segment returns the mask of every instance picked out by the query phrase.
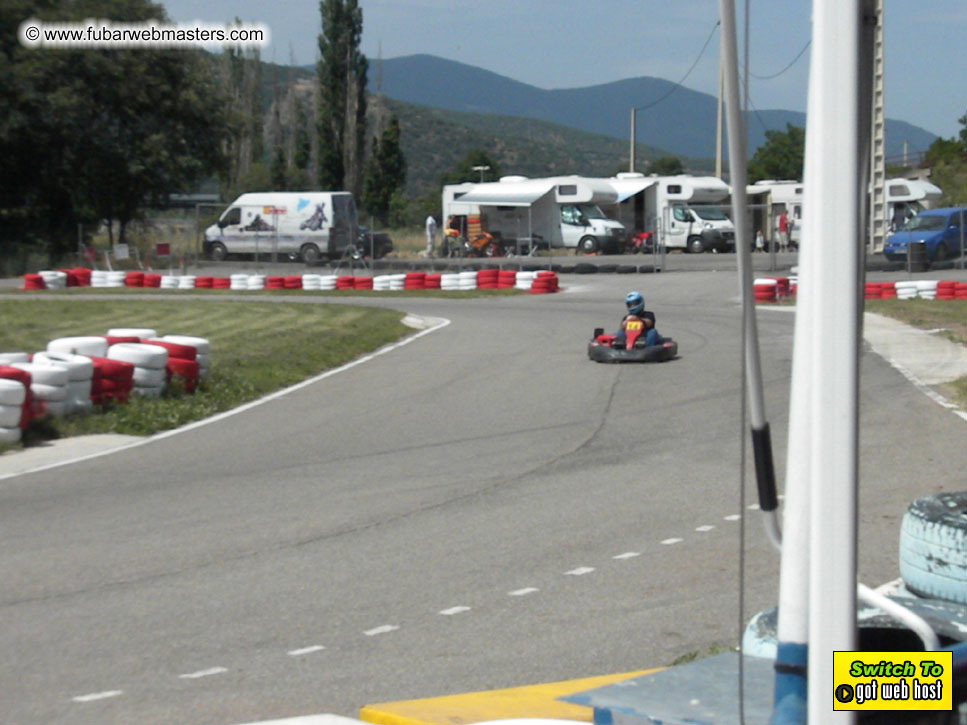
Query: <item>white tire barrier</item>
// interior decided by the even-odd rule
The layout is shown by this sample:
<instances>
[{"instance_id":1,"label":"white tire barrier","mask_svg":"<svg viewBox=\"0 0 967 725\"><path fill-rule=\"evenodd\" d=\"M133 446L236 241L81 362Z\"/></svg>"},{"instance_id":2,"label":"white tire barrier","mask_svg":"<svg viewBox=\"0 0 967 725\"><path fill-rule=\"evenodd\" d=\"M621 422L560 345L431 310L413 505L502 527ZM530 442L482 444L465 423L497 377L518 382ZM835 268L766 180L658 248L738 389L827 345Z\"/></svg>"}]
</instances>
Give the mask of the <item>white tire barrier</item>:
<instances>
[{"instance_id":1,"label":"white tire barrier","mask_svg":"<svg viewBox=\"0 0 967 725\"><path fill-rule=\"evenodd\" d=\"M47 352L71 353L81 355L97 357L105 357L108 349L108 341L102 336L78 336L72 337L59 338L49 341L47 347Z\"/></svg>"},{"instance_id":2,"label":"white tire barrier","mask_svg":"<svg viewBox=\"0 0 967 725\"><path fill-rule=\"evenodd\" d=\"M160 385L146 386L135 385L132 390L132 395L136 397L155 398L160 398L164 390L164 384Z\"/></svg>"},{"instance_id":3,"label":"white tire barrier","mask_svg":"<svg viewBox=\"0 0 967 725\"><path fill-rule=\"evenodd\" d=\"M31 374L31 379L32 387L39 384L49 386L62 388L67 385L69 378L69 374L67 369L58 365L38 363L13 363L11 366L25 371Z\"/></svg>"},{"instance_id":4,"label":"white tire barrier","mask_svg":"<svg viewBox=\"0 0 967 725\"><path fill-rule=\"evenodd\" d=\"M165 289L177 289L179 285L179 277L170 275L166 275L161 278L160 288Z\"/></svg>"},{"instance_id":5,"label":"white tire barrier","mask_svg":"<svg viewBox=\"0 0 967 725\"><path fill-rule=\"evenodd\" d=\"M250 275L247 281L247 289L255 291L264 289L266 280L265 275Z\"/></svg>"},{"instance_id":6,"label":"white tire barrier","mask_svg":"<svg viewBox=\"0 0 967 725\"><path fill-rule=\"evenodd\" d=\"M23 413L22 404L18 405L14 405L0 404L0 428L14 428L19 426Z\"/></svg>"},{"instance_id":7,"label":"white tire barrier","mask_svg":"<svg viewBox=\"0 0 967 725\"><path fill-rule=\"evenodd\" d=\"M321 288L321 275L315 274L303 274L301 277L301 289L309 291L319 291Z\"/></svg>"},{"instance_id":8,"label":"white tire barrier","mask_svg":"<svg viewBox=\"0 0 967 725\"><path fill-rule=\"evenodd\" d=\"M26 387L18 381L4 378L0 378L0 405L21 407L26 399Z\"/></svg>"},{"instance_id":9,"label":"white tire barrier","mask_svg":"<svg viewBox=\"0 0 967 725\"><path fill-rule=\"evenodd\" d=\"M163 369L157 369L135 366L133 378L135 388L140 387L163 387L166 381L166 371Z\"/></svg>"},{"instance_id":10,"label":"white tire barrier","mask_svg":"<svg viewBox=\"0 0 967 725\"><path fill-rule=\"evenodd\" d=\"M0 444L11 444L19 442L21 438L21 429L18 427L0 427Z\"/></svg>"},{"instance_id":11,"label":"white tire barrier","mask_svg":"<svg viewBox=\"0 0 967 725\"><path fill-rule=\"evenodd\" d=\"M336 285L337 275L320 275L320 290L336 290Z\"/></svg>"},{"instance_id":12,"label":"white tire barrier","mask_svg":"<svg viewBox=\"0 0 967 725\"><path fill-rule=\"evenodd\" d=\"M67 274L63 272L51 270L43 270L38 272L44 281L47 289L66 289L67 285Z\"/></svg>"},{"instance_id":13,"label":"white tire barrier","mask_svg":"<svg viewBox=\"0 0 967 725\"><path fill-rule=\"evenodd\" d=\"M109 347L106 357L110 359L131 363L138 367L164 370L168 354L163 347L139 343L118 343Z\"/></svg>"},{"instance_id":14,"label":"white tire barrier","mask_svg":"<svg viewBox=\"0 0 967 725\"><path fill-rule=\"evenodd\" d=\"M248 281L250 276L246 273L233 273L230 277L230 290L248 290Z\"/></svg>"},{"instance_id":15,"label":"white tire barrier","mask_svg":"<svg viewBox=\"0 0 967 725\"><path fill-rule=\"evenodd\" d=\"M16 352L14 353L4 353L0 354L0 365L8 365L15 362L29 362L30 356L25 352Z\"/></svg>"},{"instance_id":16,"label":"white tire barrier","mask_svg":"<svg viewBox=\"0 0 967 725\"><path fill-rule=\"evenodd\" d=\"M54 365L65 368L68 372L68 382L89 381L93 374L93 364L89 356L69 353L51 352L38 352L33 355L33 362L37 364Z\"/></svg>"},{"instance_id":17,"label":"white tire barrier","mask_svg":"<svg viewBox=\"0 0 967 725\"><path fill-rule=\"evenodd\" d=\"M537 272L529 271L521 271L517 273L514 288L525 291L529 291Z\"/></svg>"},{"instance_id":18,"label":"white tire barrier","mask_svg":"<svg viewBox=\"0 0 967 725\"><path fill-rule=\"evenodd\" d=\"M196 286L196 275L183 275L178 278L178 284L177 289L187 289L194 290Z\"/></svg>"},{"instance_id":19,"label":"white tire barrier","mask_svg":"<svg viewBox=\"0 0 967 725\"><path fill-rule=\"evenodd\" d=\"M459 273L443 273L441 276L441 290L460 290L460 278Z\"/></svg>"}]
</instances>

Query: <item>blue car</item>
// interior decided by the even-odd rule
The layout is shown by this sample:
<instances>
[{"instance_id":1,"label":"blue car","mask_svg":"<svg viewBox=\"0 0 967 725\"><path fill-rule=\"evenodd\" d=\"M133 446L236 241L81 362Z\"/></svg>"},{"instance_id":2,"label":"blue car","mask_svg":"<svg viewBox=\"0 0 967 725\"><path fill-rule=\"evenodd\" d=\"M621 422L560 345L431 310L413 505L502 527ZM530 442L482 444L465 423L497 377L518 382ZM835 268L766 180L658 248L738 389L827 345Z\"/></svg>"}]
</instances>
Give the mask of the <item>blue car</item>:
<instances>
[{"instance_id":1,"label":"blue car","mask_svg":"<svg viewBox=\"0 0 967 725\"><path fill-rule=\"evenodd\" d=\"M904 261L907 257L907 247L909 242L924 242L928 261L937 262L960 255L962 241L961 234L961 220L967 218L967 208L958 207L925 210L910 219L887 239L883 251L886 258L892 261ZM963 232L967 236L967 228ZM967 247L967 237L964 242Z\"/></svg>"}]
</instances>

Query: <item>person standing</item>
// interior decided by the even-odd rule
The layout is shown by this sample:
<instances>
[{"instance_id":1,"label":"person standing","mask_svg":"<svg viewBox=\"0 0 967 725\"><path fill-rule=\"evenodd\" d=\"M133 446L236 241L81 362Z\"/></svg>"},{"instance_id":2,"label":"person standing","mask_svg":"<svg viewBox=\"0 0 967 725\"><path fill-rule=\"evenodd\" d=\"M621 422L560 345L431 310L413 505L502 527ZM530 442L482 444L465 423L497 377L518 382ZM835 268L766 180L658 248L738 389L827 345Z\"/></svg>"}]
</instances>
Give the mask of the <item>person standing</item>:
<instances>
[{"instance_id":1,"label":"person standing","mask_svg":"<svg viewBox=\"0 0 967 725\"><path fill-rule=\"evenodd\" d=\"M784 252L787 251L789 244L789 225L785 209L780 214L778 221L778 226L780 250Z\"/></svg>"},{"instance_id":2,"label":"person standing","mask_svg":"<svg viewBox=\"0 0 967 725\"><path fill-rule=\"evenodd\" d=\"M765 252L765 241L761 229L756 232L755 242L753 251L760 252Z\"/></svg>"},{"instance_id":3,"label":"person standing","mask_svg":"<svg viewBox=\"0 0 967 725\"><path fill-rule=\"evenodd\" d=\"M435 240L437 225L436 221L432 214L427 216L425 223L425 228L427 244L426 249L426 256L431 258L434 254Z\"/></svg>"}]
</instances>

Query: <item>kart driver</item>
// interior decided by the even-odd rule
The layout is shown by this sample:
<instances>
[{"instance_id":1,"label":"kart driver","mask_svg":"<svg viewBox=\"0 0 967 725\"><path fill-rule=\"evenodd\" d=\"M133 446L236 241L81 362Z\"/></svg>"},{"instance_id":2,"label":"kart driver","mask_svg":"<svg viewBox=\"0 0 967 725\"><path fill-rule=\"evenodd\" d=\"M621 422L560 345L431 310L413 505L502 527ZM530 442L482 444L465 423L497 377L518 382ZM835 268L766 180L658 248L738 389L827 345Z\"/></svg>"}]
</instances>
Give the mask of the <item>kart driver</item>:
<instances>
[{"instance_id":1,"label":"kart driver","mask_svg":"<svg viewBox=\"0 0 967 725\"><path fill-rule=\"evenodd\" d=\"M626 336L625 331L629 322L641 323L644 329L644 345L649 346L662 344L662 338L655 327L654 314L645 311L644 299L640 293L635 290L626 294L625 301L628 312L621 321L620 328L615 336L613 347L624 348L626 344Z\"/></svg>"}]
</instances>

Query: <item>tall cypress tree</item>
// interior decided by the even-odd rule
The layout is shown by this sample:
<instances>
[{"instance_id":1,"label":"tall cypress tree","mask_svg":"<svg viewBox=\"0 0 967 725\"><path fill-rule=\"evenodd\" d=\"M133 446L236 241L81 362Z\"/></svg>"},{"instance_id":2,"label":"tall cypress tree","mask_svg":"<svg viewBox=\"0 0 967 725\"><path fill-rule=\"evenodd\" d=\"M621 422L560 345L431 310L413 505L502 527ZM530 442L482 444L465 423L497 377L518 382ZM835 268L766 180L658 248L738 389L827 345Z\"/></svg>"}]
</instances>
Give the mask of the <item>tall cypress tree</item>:
<instances>
[{"instance_id":1,"label":"tall cypress tree","mask_svg":"<svg viewBox=\"0 0 967 725\"><path fill-rule=\"evenodd\" d=\"M400 146L400 127L398 119L394 114L390 119L388 124L381 137L374 140L372 153L369 161L363 187L362 203L367 211L378 219L382 224L386 224L393 193L403 188L406 176L406 162Z\"/></svg>"},{"instance_id":2,"label":"tall cypress tree","mask_svg":"<svg viewBox=\"0 0 967 725\"><path fill-rule=\"evenodd\" d=\"M362 31L362 11L356 0L321 0L322 31L319 36L320 59L317 67L320 95L318 130L319 138L319 182L323 189L345 189L359 194L362 174L363 149L366 136L366 89L368 61L359 48Z\"/></svg>"}]
</instances>

